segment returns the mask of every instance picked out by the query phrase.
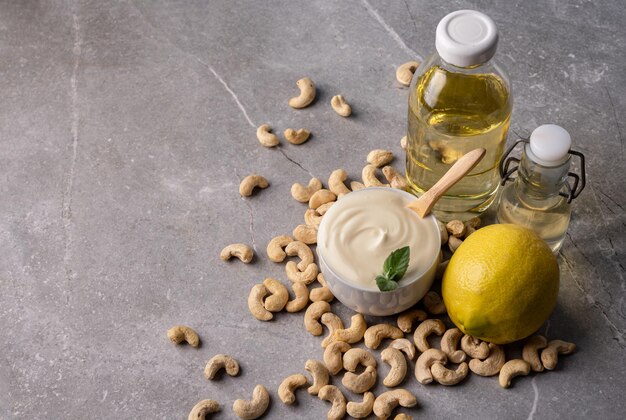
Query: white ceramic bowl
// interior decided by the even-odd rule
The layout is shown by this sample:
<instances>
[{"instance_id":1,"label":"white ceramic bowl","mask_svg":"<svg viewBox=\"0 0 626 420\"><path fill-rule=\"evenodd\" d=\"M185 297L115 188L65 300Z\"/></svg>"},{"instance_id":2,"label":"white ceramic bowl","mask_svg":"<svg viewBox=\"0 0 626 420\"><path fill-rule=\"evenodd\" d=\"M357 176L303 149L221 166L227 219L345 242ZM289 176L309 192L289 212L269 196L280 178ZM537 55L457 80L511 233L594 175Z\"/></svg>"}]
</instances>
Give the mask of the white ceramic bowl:
<instances>
[{"instance_id":1,"label":"white ceramic bowl","mask_svg":"<svg viewBox=\"0 0 626 420\"><path fill-rule=\"evenodd\" d=\"M378 316L387 316L401 312L415 305L429 290L433 282L440 258L441 241L437 221L432 214L421 220L434 233L433 237L436 238L436 243L430 245L426 250L434 250L429 264L410 277L405 277L401 280L397 289L387 292L371 289L342 279L326 262L324 255L324 248L318 245L317 250L320 269L323 274L328 285L336 298L351 309L363 314ZM319 230L325 229L324 222L326 216L332 212L342 211L341 206L341 199L327 212L320 225ZM401 190L393 189L396 193L415 199L413 195ZM350 194L359 194L372 188L351 192ZM375 189L392 190L389 188L379 188Z\"/></svg>"}]
</instances>

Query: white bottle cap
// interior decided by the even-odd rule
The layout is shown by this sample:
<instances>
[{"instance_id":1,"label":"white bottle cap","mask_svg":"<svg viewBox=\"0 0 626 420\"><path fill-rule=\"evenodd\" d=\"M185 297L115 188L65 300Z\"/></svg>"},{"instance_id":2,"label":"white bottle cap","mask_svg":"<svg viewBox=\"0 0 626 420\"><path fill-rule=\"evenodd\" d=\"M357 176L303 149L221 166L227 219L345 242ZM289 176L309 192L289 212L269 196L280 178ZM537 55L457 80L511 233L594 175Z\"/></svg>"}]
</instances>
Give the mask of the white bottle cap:
<instances>
[{"instance_id":1,"label":"white bottle cap","mask_svg":"<svg viewBox=\"0 0 626 420\"><path fill-rule=\"evenodd\" d=\"M440 56L447 62L459 67L466 67L478 65L487 62L492 58L496 51L498 39L498 34L496 26L493 20L483 13L472 10L459 10L446 15L439 23L436 30L436 49Z\"/></svg>"},{"instance_id":2,"label":"white bottle cap","mask_svg":"<svg viewBox=\"0 0 626 420\"><path fill-rule=\"evenodd\" d=\"M550 167L562 165L569 158L569 152L571 145L571 138L568 132L563 128L557 125L551 124L546 124L538 127L531 133L529 145L525 148L530 159L541 165Z\"/></svg>"}]
</instances>

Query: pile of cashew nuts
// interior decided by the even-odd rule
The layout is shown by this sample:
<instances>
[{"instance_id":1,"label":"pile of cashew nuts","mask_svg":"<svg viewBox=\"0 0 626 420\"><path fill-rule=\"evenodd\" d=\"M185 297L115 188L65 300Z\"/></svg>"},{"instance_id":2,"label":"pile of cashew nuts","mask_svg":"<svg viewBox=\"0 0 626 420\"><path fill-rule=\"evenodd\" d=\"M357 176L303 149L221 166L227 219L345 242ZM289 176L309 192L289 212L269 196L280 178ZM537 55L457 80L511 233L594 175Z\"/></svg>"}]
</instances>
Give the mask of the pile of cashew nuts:
<instances>
[{"instance_id":1,"label":"pile of cashew nuts","mask_svg":"<svg viewBox=\"0 0 626 420\"><path fill-rule=\"evenodd\" d=\"M306 361L303 371L293 373L282 380L277 390L278 397L285 405L294 405L298 388L306 388L307 393L329 403L328 419L342 419L346 414L355 418L365 418L372 414L381 419L391 418L397 407L411 408L417 405L417 398L408 388L417 389L417 385L408 383L411 369L420 385L435 383L446 386L459 385L471 372L480 376L498 376L501 387L508 388L515 377L555 369L559 355L571 354L577 348L574 344L559 340L549 341L541 335L530 337L523 346L521 358L506 361L504 346L484 342L453 327L449 328L439 316L447 316L445 304L437 291L429 291L418 306L398 315L395 324L385 323L370 325L362 314L354 314L347 325L331 308L334 297L317 265L311 246L317 244L317 230L325 214L335 202L353 191L370 187L386 187L408 190L407 180L390 165L394 158L392 150L375 149L368 154L359 180L353 180L344 169L336 169L329 174L326 186L319 178L311 178L306 184L294 183L290 190L292 198L306 205L302 224L297 225L290 234L280 234L270 240L266 248L267 259L275 263L283 263L288 284L270 276L251 288L247 301L249 311L258 321L271 322L277 312L303 313L303 326L308 333L321 338L322 360L312 358ZM263 415L270 406L271 392L259 383L252 391L251 399L236 399L231 408L240 419L255 419ZM456 220L439 224L442 245L453 253L467 237L480 228L480 218L464 222ZM233 377L239 374L239 362L227 354L217 354L208 361L204 370L205 379L218 380L221 372ZM234 257L247 265L255 260L255 250L244 242L226 245L220 252L220 260L227 261ZM306 108L316 99L315 83L306 77L296 81L301 93L287 102L294 109ZM186 343L193 347L200 347L200 337L191 327L180 325L168 329L167 336L175 344ZM256 190L268 188L270 184L262 175L253 174L245 177L240 183L239 192L242 197L251 197ZM219 402L209 399L198 401L189 414L188 419L204 419L221 410ZM266 148L280 145L280 140L267 123L257 128L257 139ZM409 61L397 69L396 76L399 83L407 87L419 63ZM292 144L301 145L310 138L309 130L286 128L284 138ZM339 116L351 116L351 107L341 94L331 98L331 107ZM382 384L387 390L376 395L372 391L378 381L380 366L386 366ZM442 277L449 261L440 261L437 278ZM350 402L342 388L361 397ZM395 414L394 420L413 419L406 413ZM406 135L401 141L401 148L407 149ZM336 376L341 376L337 383L333 383Z\"/></svg>"}]
</instances>

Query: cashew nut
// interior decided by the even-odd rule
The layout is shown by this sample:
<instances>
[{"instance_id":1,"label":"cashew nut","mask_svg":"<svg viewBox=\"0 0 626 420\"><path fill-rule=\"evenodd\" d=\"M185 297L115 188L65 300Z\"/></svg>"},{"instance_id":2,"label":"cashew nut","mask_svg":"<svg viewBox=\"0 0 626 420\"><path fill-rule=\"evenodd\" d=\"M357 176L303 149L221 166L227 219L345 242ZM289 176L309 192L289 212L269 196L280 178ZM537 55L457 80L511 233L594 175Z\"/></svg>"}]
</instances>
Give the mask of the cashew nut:
<instances>
[{"instance_id":1,"label":"cashew nut","mask_svg":"<svg viewBox=\"0 0 626 420\"><path fill-rule=\"evenodd\" d=\"M509 387L513 378L519 376L525 376L529 374L531 369L529 363L521 359L514 359L506 362L502 367L500 371L499 378L499 383L501 387L505 388Z\"/></svg>"},{"instance_id":2,"label":"cashew nut","mask_svg":"<svg viewBox=\"0 0 626 420\"><path fill-rule=\"evenodd\" d=\"M334 298L334 296L330 289L327 285L322 273L318 273L317 278L318 282L323 286L321 287L315 288L311 290L310 294L311 300L315 302L318 301L324 301L331 302ZM341 328L343 329L343 325Z\"/></svg>"},{"instance_id":3,"label":"cashew nut","mask_svg":"<svg viewBox=\"0 0 626 420\"><path fill-rule=\"evenodd\" d=\"M321 216L325 215L325 214L335 203L335 201L333 201L322 205L315 209L316 213L320 215Z\"/></svg>"},{"instance_id":4,"label":"cashew nut","mask_svg":"<svg viewBox=\"0 0 626 420\"><path fill-rule=\"evenodd\" d=\"M293 108L297 109L304 108L311 104L315 98L316 94L315 84L310 78L305 77L295 82L300 90L299 96L289 99L288 104Z\"/></svg>"},{"instance_id":5,"label":"cashew nut","mask_svg":"<svg viewBox=\"0 0 626 420\"><path fill-rule=\"evenodd\" d=\"M321 190L315 192L311 197L309 201L309 208L316 209L322 205L331 202L336 201L337 197L334 193L328 190L324 189L319 189Z\"/></svg>"},{"instance_id":6,"label":"cashew nut","mask_svg":"<svg viewBox=\"0 0 626 420\"><path fill-rule=\"evenodd\" d=\"M299 145L302 144L308 140L310 136L310 132L306 129L302 128L296 131L296 130L289 128L284 131L284 135L288 142L295 145Z\"/></svg>"},{"instance_id":7,"label":"cashew nut","mask_svg":"<svg viewBox=\"0 0 626 420\"><path fill-rule=\"evenodd\" d=\"M530 338L526 343L523 348L522 353L522 358L530 364L532 370L536 372L541 372L544 370L544 366L541 361L538 351L547 347L548 343L547 339L541 335L537 335Z\"/></svg>"},{"instance_id":8,"label":"cashew nut","mask_svg":"<svg viewBox=\"0 0 626 420\"><path fill-rule=\"evenodd\" d=\"M438 383L442 385L449 386L455 385L462 381L466 377L468 373L468 365L466 362L462 362L457 368L456 370L450 370L445 367L440 363L434 363L431 368L431 373L434 380Z\"/></svg>"},{"instance_id":9,"label":"cashew nut","mask_svg":"<svg viewBox=\"0 0 626 420\"><path fill-rule=\"evenodd\" d=\"M405 358L401 351L390 347L388 347L381 352L381 360L390 365L391 369L383 381L383 384L388 387L394 387L399 385L405 378L407 371L407 363Z\"/></svg>"},{"instance_id":10,"label":"cashew nut","mask_svg":"<svg viewBox=\"0 0 626 420\"><path fill-rule=\"evenodd\" d=\"M447 355L442 351L434 347L423 352L417 359L415 366L415 376L418 382L424 385L433 382L433 377L431 371L431 366L436 363L440 363L445 364L447 361Z\"/></svg>"},{"instance_id":11,"label":"cashew nut","mask_svg":"<svg viewBox=\"0 0 626 420\"><path fill-rule=\"evenodd\" d=\"M469 367L472 372L481 376L493 376L499 373L506 360L504 349L500 346L489 342L490 355L483 361L476 359L470 360Z\"/></svg>"},{"instance_id":12,"label":"cashew nut","mask_svg":"<svg viewBox=\"0 0 626 420\"><path fill-rule=\"evenodd\" d=\"M309 245L317 243L317 226L302 225L298 225L293 231L293 235L296 239Z\"/></svg>"},{"instance_id":13,"label":"cashew nut","mask_svg":"<svg viewBox=\"0 0 626 420\"><path fill-rule=\"evenodd\" d=\"M400 143L401 147L403 150L407 150L408 141L408 137L407 136L403 136L401 139Z\"/></svg>"},{"instance_id":14,"label":"cashew nut","mask_svg":"<svg viewBox=\"0 0 626 420\"><path fill-rule=\"evenodd\" d=\"M346 411L346 400L340 389L333 385L326 385L319 390L318 397L323 400L331 402L332 406L327 415L327 420L338 420L342 419L345 415Z\"/></svg>"},{"instance_id":15,"label":"cashew nut","mask_svg":"<svg viewBox=\"0 0 626 420\"><path fill-rule=\"evenodd\" d=\"M360 374L356 374L352 372L345 372L342 379L342 383L346 389L358 394L363 393L371 389L375 384L377 379L377 375L376 368L371 366L367 366L365 370Z\"/></svg>"},{"instance_id":16,"label":"cashew nut","mask_svg":"<svg viewBox=\"0 0 626 420\"><path fill-rule=\"evenodd\" d=\"M446 224L446 228L449 234L454 236L458 238L462 238L465 234L466 228L466 226L462 221L458 220L451 220Z\"/></svg>"},{"instance_id":17,"label":"cashew nut","mask_svg":"<svg viewBox=\"0 0 626 420\"><path fill-rule=\"evenodd\" d=\"M198 334L191 328L187 326L179 325L168 329L167 333L167 337L175 344L179 344L184 341L193 347L199 347L200 341Z\"/></svg>"},{"instance_id":18,"label":"cashew nut","mask_svg":"<svg viewBox=\"0 0 626 420\"><path fill-rule=\"evenodd\" d=\"M476 229L480 228L481 224L481 220L480 217L474 217L469 220L465 222L466 226L469 227Z\"/></svg>"},{"instance_id":19,"label":"cashew nut","mask_svg":"<svg viewBox=\"0 0 626 420\"><path fill-rule=\"evenodd\" d=\"M444 274L445 274L445 270L446 270L450 260L446 260L438 265L435 276L436 279L442 279Z\"/></svg>"},{"instance_id":20,"label":"cashew nut","mask_svg":"<svg viewBox=\"0 0 626 420\"><path fill-rule=\"evenodd\" d=\"M238 243L229 245L222 249L220 256L221 260L226 261L233 257L237 258L244 263L248 263L252 261L254 254L252 248L245 244L241 243Z\"/></svg>"},{"instance_id":21,"label":"cashew nut","mask_svg":"<svg viewBox=\"0 0 626 420\"><path fill-rule=\"evenodd\" d=\"M427 340L428 336L434 333L440 336L444 333L446 328L444 324L441 320L437 319L426 319L415 329L414 336L414 342L418 350L423 353L430 348L430 346Z\"/></svg>"},{"instance_id":22,"label":"cashew nut","mask_svg":"<svg viewBox=\"0 0 626 420\"><path fill-rule=\"evenodd\" d=\"M353 181L350 183L350 187L352 191L355 191L366 188L364 187L366 186L362 183L357 181Z\"/></svg>"},{"instance_id":23,"label":"cashew nut","mask_svg":"<svg viewBox=\"0 0 626 420\"><path fill-rule=\"evenodd\" d=\"M362 173L362 179L365 187L390 187L390 184L385 184L379 181L376 175L377 168L375 166L368 164L363 168Z\"/></svg>"},{"instance_id":24,"label":"cashew nut","mask_svg":"<svg viewBox=\"0 0 626 420\"><path fill-rule=\"evenodd\" d=\"M442 221L437 220L438 226L440 232L441 244L442 246L446 244L448 240L449 236L446 226Z\"/></svg>"},{"instance_id":25,"label":"cashew nut","mask_svg":"<svg viewBox=\"0 0 626 420\"><path fill-rule=\"evenodd\" d=\"M427 318L427 314L423 310L417 309L413 309L404 312L399 315L397 319L397 325L402 331L406 333L410 333L412 329L412 325L415 320L423 321Z\"/></svg>"},{"instance_id":26,"label":"cashew nut","mask_svg":"<svg viewBox=\"0 0 626 420\"><path fill-rule=\"evenodd\" d=\"M263 146L270 148L278 145L280 141L279 140L278 136L271 132L271 128L268 124L264 124L257 128L256 136L259 141Z\"/></svg>"},{"instance_id":27,"label":"cashew nut","mask_svg":"<svg viewBox=\"0 0 626 420\"><path fill-rule=\"evenodd\" d=\"M343 329L344 327L342 320L335 314L331 312L325 312L321 317L321 323L326 326L329 331L329 333L324 339L321 344L322 347L325 348L334 341L334 333L336 330Z\"/></svg>"},{"instance_id":28,"label":"cashew nut","mask_svg":"<svg viewBox=\"0 0 626 420\"><path fill-rule=\"evenodd\" d=\"M307 389L308 393L313 395L317 395L321 388L329 383L329 372L323 363L317 360L310 359L305 362L305 368L311 375L313 379L313 384Z\"/></svg>"},{"instance_id":29,"label":"cashew nut","mask_svg":"<svg viewBox=\"0 0 626 420\"><path fill-rule=\"evenodd\" d=\"M391 151L382 149L376 149L369 152L366 159L369 164L377 168L382 167L390 163L393 159L393 154Z\"/></svg>"},{"instance_id":30,"label":"cashew nut","mask_svg":"<svg viewBox=\"0 0 626 420\"><path fill-rule=\"evenodd\" d=\"M264 386L259 384L253 389L252 400L247 400L237 399L233 404L233 411L238 417L244 420L252 420L257 418L264 414L268 407L269 406L270 396L267 390Z\"/></svg>"},{"instance_id":31,"label":"cashew nut","mask_svg":"<svg viewBox=\"0 0 626 420\"><path fill-rule=\"evenodd\" d=\"M402 175L391 166L385 166L382 170L385 177L390 184L392 188L404 190L408 189L408 183L405 177Z\"/></svg>"},{"instance_id":32,"label":"cashew nut","mask_svg":"<svg viewBox=\"0 0 626 420\"><path fill-rule=\"evenodd\" d=\"M265 308L263 301L265 297L269 292L266 287L262 284L255 284L252 288L248 298L248 307L253 316L259 320L264 321L268 321L273 318L273 314Z\"/></svg>"},{"instance_id":33,"label":"cashew nut","mask_svg":"<svg viewBox=\"0 0 626 420\"><path fill-rule=\"evenodd\" d=\"M210 380L214 379L218 371L224 369L229 376L236 376L239 372L239 365L237 361L230 356L223 354L219 354L212 357L207 363L204 370L204 374L205 378Z\"/></svg>"},{"instance_id":34,"label":"cashew nut","mask_svg":"<svg viewBox=\"0 0 626 420\"><path fill-rule=\"evenodd\" d=\"M552 370L556 367L558 360L558 354L562 354L567 355L573 353L576 348L576 344L567 342L560 340L551 340L548 345L541 353L541 361L545 369Z\"/></svg>"},{"instance_id":35,"label":"cashew nut","mask_svg":"<svg viewBox=\"0 0 626 420\"><path fill-rule=\"evenodd\" d=\"M295 239L288 235L281 235L275 237L268 243L266 251L269 259L274 262L280 263L286 258L286 254L283 250L284 246L285 247Z\"/></svg>"},{"instance_id":36,"label":"cashew nut","mask_svg":"<svg viewBox=\"0 0 626 420\"><path fill-rule=\"evenodd\" d=\"M307 209L305 212L304 217L304 221L306 225L310 226L319 227L320 224L323 216L319 215L317 211L318 210L311 209Z\"/></svg>"},{"instance_id":37,"label":"cashew nut","mask_svg":"<svg viewBox=\"0 0 626 420\"><path fill-rule=\"evenodd\" d=\"M417 403L417 399L412 393L405 389L395 389L383 393L376 397L373 408L374 413L379 419L384 420L391 416L392 411L399 405L407 408L414 407Z\"/></svg>"},{"instance_id":38,"label":"cashew nut","mask_svg":"<svg viewBox=\"0 0 626 420\"><path fill-rule=\"evenodd\" d=\"M428 311L432 314L437 315L443 314L447 312L445 305L441 297L436 291L430 291L424 296L423 301L424 305Z\"/></svg>"},{"instance_id":39,"label":"cashew nut","mask_svg":"<svg viewBox=\"0 0 626 420\"><path fill-rule=\"evenodd\" d=\"M448 243L448 247L452 254L453 253L454 253L463 242L463 240L454 236L449 236Z\"/></svg>"},{"instance_id":40,"label":"cashew nut","mask_svg":"<svg viewBox=\"0 0 626 420\"><path fill-rule=\"evenodd\" d=\"M339 341L332 341L326 348L323 356L324 362L329 371L332 375L336 375L343 367L343 359L342 354L346 352L351 348L349 344L345 342Z\"/></svg>"},{"instance_id":41,"label":"cashew nut","mask_svg":"<svg viewBox=\"0 0 626 420\"><path fill-rule=\"evenodd\" d=\"M291 194L294 199L300 202L308 202L312 195L317 191L322 190L322 185L321 181L317 178L312 178L309 182L307 187L299 183L294 183L291 188Z\"/></svg>"},{"instance_id":42,"label":"cashew nut","mask_svg":"<svg viewBox=\"0 0 626 420\"><path fill-rule=\"evenodd\" d=\"M373 409L373 405L375 400L375 395L371 392L368 391L363 394L363 402L347 402L347 411L348 415L354 418L364 418L370 415Z\"/></svg>"},{"instance_id":43,"label":"cashew nut","mask_svg":"<svg viewBox=\"0 0 626 420\"><path fill-rule=\"evenodd\" d=\"M331 106L336 113L342 117L346 117L350 116L352 111L350 106L342 95L334 95L331 100Z\"/></svg>"},{"instance_id":44,"label":"cashew nut","mask_svg":"<svg viewBox=\"0 0 626 420\"><path fill-rule=\"evenodd\" d=\"M464 335L461 340L461 348L470 358L483 360L488 357L489 353L489 348L488 343L484 342L477 338L468 335Z\"/></svg>"},{"instance_id":45,"label":"cashew nut","mask_svg":"<svg viewBox=\"0 0 626 420\"><path fill-rule=\"evenodd\" d=\"M247 175L241 182L239 187L239 191L240 195L246 197L251 196L254 188L257 187L263 189L267 188L269 185L268 181L262 176L258 175Z\"/></svg>"},{"instance_id":46,"label":"cashew nut","mask_svg":"<svg viewBox=\"0 0 626 420\"><path fill-rule=\"evenodd\" d=\"M376 368L377 364L376 360L372 354L366 350L359 348L351 348L344 353L343 360L343 368L347 371L354 372L359 364L365 367L372 367Z\"/></svg>"},{"instance_id":47,"label":"cashew nut","mask_svg":"<svg viewBox=\"0 0 626 420\"><path fill-rule=\"evenodd\" d=\"M411 82L414 73L419 66L419 62L415 61L409 61L399 66L396 71L396 77L399 83L405 86L409 86Z\"/></svg>"},{"instance_id":48,"label":"cashew nut","mask_svg":"<svg viewBox=\"0 0 626 420\"><path fill-rule=\"evenodd\" d=\"M393 340L388 347L403 351L406 355L409 360L413 360L415 358L416 350L414 345L408 339L404 338L401 338Z\"/></svg>"},{"instance_id":49,"label":"cashew nut","mask_svg":"<svg viewBox=\"0 0 626 420\"><path fill-rule=\"evenodd\" d=\"M285 307L286 311L291 313L298 312L303 309L308 304L309 298L309 292L308 288L306 284L301 282L292 282L291 286L295 296L293 300L287 302Z\"/></svg>"},{"instance_id":50,"label":"cashew nut","mask_svg":"<svg viewBox=\"0 0 626 420\"><path fill-rule=\"evenodd\" d=\"M264 302L264 306L268 311L273 312L278 312L282 310L286 305L289 299L288 289L280 282L278 280L271 278L266 278L263 283L263 284L269 293L269 296L265 298Z\"/></svg>"},{"instance_id":51,"label":"cashew nut","mask_svg":"<svg viewBox=\"0 0 626 420\"><path fill-rule=\"evenodd\" d=\"M351 324L349 328L336 331L335 336L336 340L340 341L344 341L350 344L357 343L362 339L365 332L367 328L367 324L362 314L356 314L351 317Z\"/></svg>"},{"instance_id":52,"label":"cashew nut","mask_svg":"<svg viewBox=\"0 0 626 420\"><path fill-rule=\"evenodd\" d=\"M314 259L313 254L310 247L306 244L300 241L293 241L286 246L285 251L288 256L296 256L296 255L300 258L300 262L297 265L298 270L305 271L310 264L314 263Z\"/></svg>"},{"instance_id":53,"label":"cashew nut","mask_svg":"<svg viewBox=\"0 0 626 420\"><path fill-rule=\"evenodd\" d=\"M335 169L331 174L328 181L329 189L333 193L339 198L346 194L347 194L351 191L345 186L344 182L347 178L347 174L345 170L341 169Z\"/></svg>"},{"instance_id":54,"label":"cashew nut","mask_svg":"<svg viewBox=\"0 0 626 420\"><path fill-rule=\"evenodd\" d=\"M409 414L403 413L398 413L394 418L394 420L413 420L413 417L408 415Z\"/></svg>"},{"instance_id":55,"label":"cashew nut","mask_svg":"<svg viewBox=\"0 0 626 420\"><path fill-rule=\"evenodd\" d=\"M467 356L465 352L457 349L459 341L463 335L462 331L457 328L453 328L446 330L442 337L440 345L441 349L447 356L449 360L453 363L460 363L466 360ZM470 370L472 365L470 363Z\"/></svg>"},{"instance_id":56,"label":"cashew nut","mask_svg":"<svg viewBox=\"0 0 626 420\"><path fill-rule=\"evenodd\" d=\"M188 416L188 420L205 420L206 416L213 413L219 412L221 408L218 402L214 400L206 399L200 401L193 407Z\"/></svg>"},{"instance_id":57,"label":"cashew nut","mask_svg":"<svg viewBox=\"0 0 626 420\"><path fill-rule=\"evenodd\" d=\"M463 238L466 239L473 233L477 230L476 229L472 227L467 225L467 222L466 225L466 231Z\"/></svg>"},{"instance_id":58,"label":"cashew nut","mask_svg":"<svg viewBox=\"0 0 626 420\"><path fill-rule=\"evenodd\" d=\"M396 339L404 337L404 333L397 327L390 324L378 324L367 328L364 334L364 342L367 347L373 349L377 349L382 341L382 340L387 338Z\"/></svg>"},{"instance_id":59,"label":"cashew nut","mask_svg":"<svg viewBox=\"0 0 626 420\"><path fill-rule=\"evenodd\" d=\"M302 387L308 385L308 381L306 377L302 374L294 374L285 378L280 384L278 389L278 393L279 397L284 404L290 405L294 403L296 398L294 392L297 388Z\"/></svg>"},{"instance_id":60,"label":"cashew nut","mask_svg":"<svg viewBox=\"0 0 626 420\"><path fill-rule=\"evenodd\" d=\"M322 335L323 331L323 327L318 321L324 313L331 311L330 305L324 301L319 301L311 304L307 309L304 316L304 325L307 331L316 336Z\"/></svg>"},{"instance_id":61,"label":"cashew nut","mask_svg":"<svg viewBox=\"0 0 626 420\"><path fill-rule=\"evenodd\" d=\"M294 261L290 261L286 264L285 268L288 279L293 282L301 282L307 284L309 284L315 280L318 273L318 266L314 263L309 264L304 271L299 271L297 265Z\"/></svg>"}]
</instances>

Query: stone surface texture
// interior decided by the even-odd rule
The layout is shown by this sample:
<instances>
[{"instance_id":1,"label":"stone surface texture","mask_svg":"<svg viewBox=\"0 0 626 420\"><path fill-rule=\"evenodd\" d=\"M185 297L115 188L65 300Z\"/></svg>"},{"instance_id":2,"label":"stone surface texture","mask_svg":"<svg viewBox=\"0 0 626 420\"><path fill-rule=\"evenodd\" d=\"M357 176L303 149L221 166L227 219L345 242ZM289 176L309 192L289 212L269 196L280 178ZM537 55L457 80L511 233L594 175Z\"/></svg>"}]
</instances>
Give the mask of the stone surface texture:
<instances>
[{"instance_id":1,"label":"stone surface texture","mask_svg":"<svg viewBox=\"0 0 626 420\"><path fill-rule=\"evenodd\" d=\"M342 167L357 180L369 149L386 147L396 153L395 167L404 169L399 141L405 131L408 90L395 81L395 67L411 59L422 58L434 51L435 24L448 12L466 7L486 12L496 21L501 34L497 58L509 71L516 99L510 141L543 123L558 123L570 130L576 147L587 155L587 188L573 205L573 219L560 257L561 287L557 309L540 332L578 344L577 353L562 359L556 371L520 378L510 390L500 389L496 379L473 376L457 387L420 386L411 375L404 385L416 393L420 408L406 411L420 418L624 418L626 414L626 281L626 184L623 179L626 102L626 12L621 1L394 1L390 0L310 1L2 1L0 17L0 126L0 321L6 336L0 342L0 419L42 418L183 419L198 400L212 397L223 405L218 418L234 418L231 407L235 398L249 398L256 383L267 385L273 400L265 418L324 418L331 405L300 390L294 407L279 402L277 388L284 376L303 371L307 358L322 359L321 339L304 331L301 314L277 313L273 322L259 322L248 313L246 299L251 286L270 276L287 283L283 266L268 261L264 249L271 238L301 224L305 206L290 198L291 183L308 181L313 174L325 181L332 170ZM314 135L305 145L265 149L256 141L255 128L267 122L280 134L286 128L308 128ZM208 381L201 375L205 362L216 353L229 353L241 362L241 376ZM297 91L295 81L307 74L318 84L318 100L306 110L292 110L286 103ZM253 264L220 261L219 253L223 246L237 241L252 244L258 254ZM167 340L166 330L177 323L191 326L201 335L202 347L175 346ZM238 182L250 172L265 175L272 186L248 199L238 196ZM346 119L336 116L328 104L332 95L342 93L353 106L354 115ZM335 301L332 309L348 323L352 312ZM374 392L384 391L381 378ZM380 379L388 368L380 364Z\"/></svg>"}]
</instances>

